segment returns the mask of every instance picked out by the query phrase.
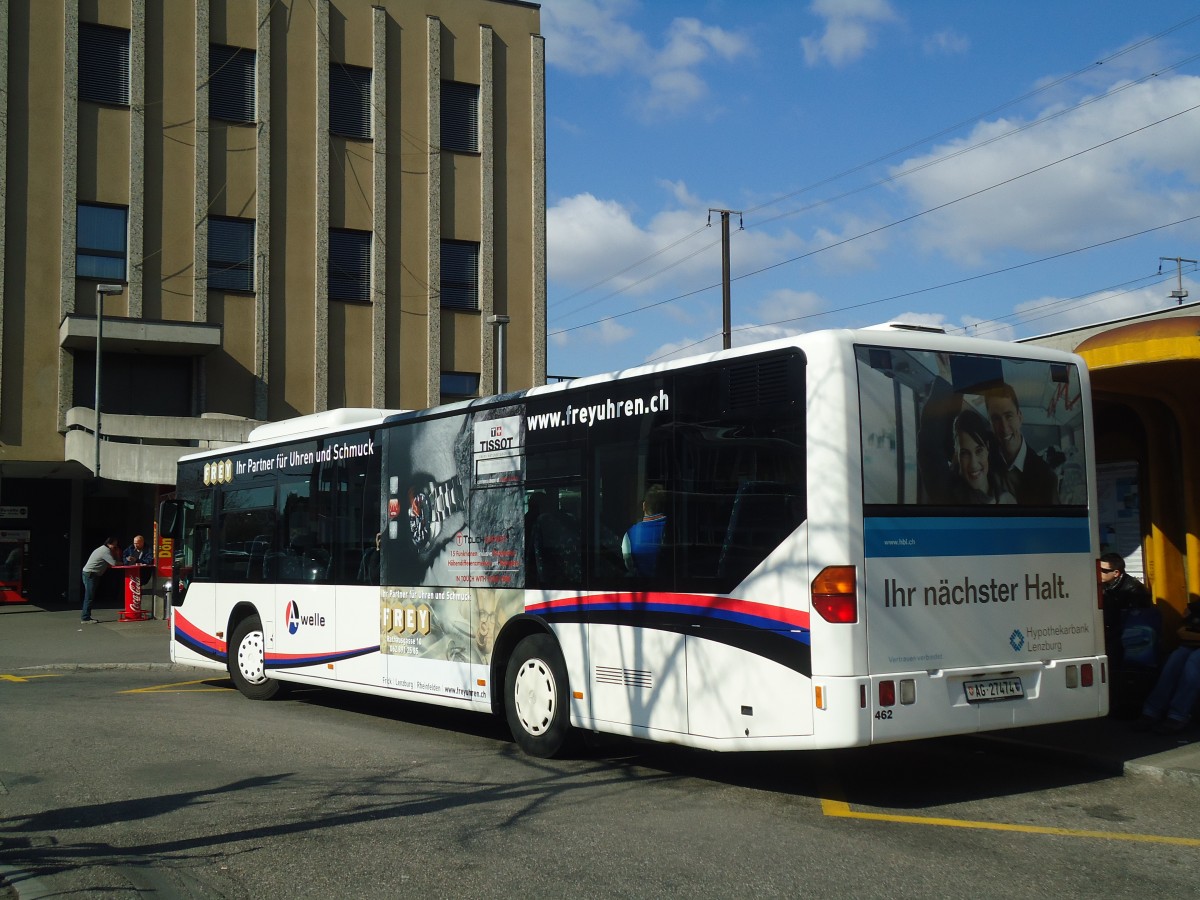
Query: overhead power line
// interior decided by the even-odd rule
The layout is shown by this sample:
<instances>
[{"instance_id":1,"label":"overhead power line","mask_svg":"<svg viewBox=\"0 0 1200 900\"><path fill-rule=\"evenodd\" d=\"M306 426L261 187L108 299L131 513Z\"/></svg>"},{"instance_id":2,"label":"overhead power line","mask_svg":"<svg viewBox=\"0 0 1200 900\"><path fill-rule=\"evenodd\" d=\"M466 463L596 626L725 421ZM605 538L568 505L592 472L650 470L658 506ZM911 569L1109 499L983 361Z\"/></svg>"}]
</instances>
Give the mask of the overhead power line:
<instances>
[{"instance_id":1,"label":"overhead power line","mask_svg":"<svg viewBox=\"0 0 1200 900\"><path fill-rule=\"evenodd\" d=\"M744 331L790 324L807 319L844 312L929 293L1008 273L1129 240L1179 225L1200 220L1200 214L1190 217L1081 247L966 277L884 297L814 313L739 328L734 331Z\"/></svg>"},{"instance_id":2,"label":"overhead power line","mask_svg":"<svg viewBox=\"0 0 1200 900\"><path fill-rule=\"evenodd\" d=\"M730 280L737 281L799 261L912 221L1033 175L1156 126L1200 108L1199 104L1188 108L1066 156L967 194L849 237L827 244L791 258L742 274ZM704 287L660 301L601 318L592 322L584 323L550 332L550 336L561 334L609 321L682 299L713 288L717 284L711 284Z\"/></svg>"},{"instance_id":3,"label":"overhead power line","mask_svg":"<svg viewBox=\"0 0 1200 900\"><path fill-rule=\"evenodd\" d=\"M751 213L858 172L919 147L973 123L1037 96L1181 29L1200 21L1200 15L1195 15L1081 68L1012 99L875 158L764 202L746 211ZM757 227L787 215L796 214L894 180L1041 124L1108 97L1200 58L1198 54L1117 87L1101 95L1087 99L1066 109L1057 111L1011 131L944 157L830 198L753 223L749 227ZM695 231L610 275L553 303L560 304L586 293L638 267L697 235L700 231ZM555 313L557 319L576 314L604 300L633 288L708 249L709 245L674 263L574 310Z\"/></svg>"}]
</instances>

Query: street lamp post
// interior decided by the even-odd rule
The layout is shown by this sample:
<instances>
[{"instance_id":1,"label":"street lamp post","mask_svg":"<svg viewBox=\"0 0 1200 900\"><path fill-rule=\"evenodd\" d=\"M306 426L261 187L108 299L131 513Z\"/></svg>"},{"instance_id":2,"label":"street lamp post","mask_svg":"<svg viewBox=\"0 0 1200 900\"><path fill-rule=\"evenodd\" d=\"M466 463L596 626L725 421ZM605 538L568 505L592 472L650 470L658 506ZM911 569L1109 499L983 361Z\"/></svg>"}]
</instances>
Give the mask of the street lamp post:
<instances>
[{"instance_id":1,"label":"street lamp post","mask_svg":"<svg viewBox=\"0 0 1200 900\"><path fill-rule=\"evenodd\" d=\"M94 413L94 477L98 479L101 473L101 363L103 308L104 296L120 294L124 291L124 284L98 284L96 288L96 325Z\"/></svg>"},{"instance_id":2,"label":"street lamp post","mask_svg":"<svg viewBox=\"0 0 1200 900\"><path fill-rule=\"evenodd\" d=\"M495 371L495 394L506 394L507 382L506 374L507 370L506 327L509 323L511 318L507 315L496 314L488 317L486 321L494 326L496 338L496 344L494 365Z\"/></svg>"}]
</instances>

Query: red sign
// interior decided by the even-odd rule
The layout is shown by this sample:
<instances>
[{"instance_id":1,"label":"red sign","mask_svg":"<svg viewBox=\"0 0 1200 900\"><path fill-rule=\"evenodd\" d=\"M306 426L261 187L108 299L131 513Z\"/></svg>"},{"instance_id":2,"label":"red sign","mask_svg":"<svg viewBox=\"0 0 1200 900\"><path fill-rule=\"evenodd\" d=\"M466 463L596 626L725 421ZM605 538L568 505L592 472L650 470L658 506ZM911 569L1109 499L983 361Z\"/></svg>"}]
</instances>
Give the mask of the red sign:
<instances>
[{"instance_id":1,"label":"red sign","mask_svg":"<svg viewBox=\"0 0 1200 900\"><path fill-rule=\"evenodd\" d=\"M173 538L160 538L158 545L158 551L156 555L156 560L157 572L160 577L169 578L172 573L172 569L174 553L173 548Z\"/></svg>"}]
</instances>

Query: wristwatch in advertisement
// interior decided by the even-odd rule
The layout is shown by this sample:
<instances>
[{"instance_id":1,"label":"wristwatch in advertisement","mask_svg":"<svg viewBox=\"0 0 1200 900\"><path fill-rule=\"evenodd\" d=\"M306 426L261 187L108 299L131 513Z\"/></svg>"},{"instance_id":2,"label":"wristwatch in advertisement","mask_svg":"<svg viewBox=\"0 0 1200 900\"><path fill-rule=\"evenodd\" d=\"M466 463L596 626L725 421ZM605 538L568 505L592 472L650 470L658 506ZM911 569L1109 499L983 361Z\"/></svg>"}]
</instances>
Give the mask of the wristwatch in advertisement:
<instances>
[{"instance_id":1,"label":"wristwatch in advertisement","mask_svg":"<svg viewBox=\"0 0 1200 900\"><path fill-rule=\"evenodd\" d=\"M415 486L409 490L408 497L409 504L408 515L411 539L418 550L424 551L438 535L443 521L463 508L463 493L457 477L441 482L430 482L423 487Z\"/></svg>"}]
</instances>

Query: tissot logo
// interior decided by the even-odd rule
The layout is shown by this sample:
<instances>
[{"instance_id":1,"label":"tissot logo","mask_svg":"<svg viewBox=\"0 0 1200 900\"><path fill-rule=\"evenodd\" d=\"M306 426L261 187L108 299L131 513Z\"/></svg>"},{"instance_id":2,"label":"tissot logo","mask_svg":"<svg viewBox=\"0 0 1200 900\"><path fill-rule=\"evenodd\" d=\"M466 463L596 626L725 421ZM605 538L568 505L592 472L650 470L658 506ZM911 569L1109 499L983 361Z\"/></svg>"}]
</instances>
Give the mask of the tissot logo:
<instances>
[{"instance_id":1,"label":"tissot logo","mask_svg":"<svg viewBox=\"0 0 1200 900\"><path fill-rule=\"evenodd\" d=\"M289 600L285 612L285 617L289 634L296 635L301 625L320 627L326 626L324 616L317 614L302 615L296 602Z\"/></svg>"}]
</instances>

